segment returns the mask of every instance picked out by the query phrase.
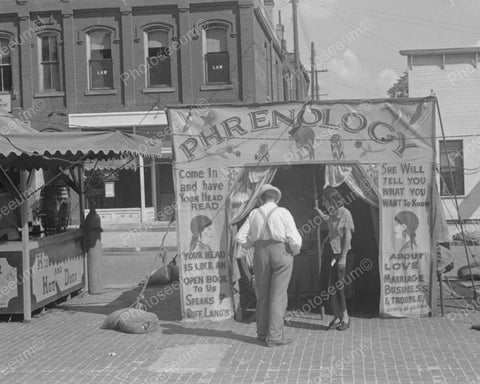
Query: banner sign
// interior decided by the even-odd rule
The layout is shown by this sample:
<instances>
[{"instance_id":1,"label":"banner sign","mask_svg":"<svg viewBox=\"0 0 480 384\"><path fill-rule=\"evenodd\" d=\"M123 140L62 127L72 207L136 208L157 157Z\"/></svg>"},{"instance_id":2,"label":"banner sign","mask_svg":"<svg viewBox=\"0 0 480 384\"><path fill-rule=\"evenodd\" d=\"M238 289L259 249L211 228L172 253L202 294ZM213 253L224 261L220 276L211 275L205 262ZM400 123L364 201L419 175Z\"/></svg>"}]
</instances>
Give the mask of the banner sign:
<instances>
[{"instance_id":1,"label":"banner sign","mask_svg":"<svg viewBox=\"0 0 480 384\"><path fill-rule=\"evenodd\" d=\"M432 244L430 232L432 180L435 157L434 98L428 98L328 101L305 104L296 102L253 105L208 106L208 108L180 108L168 110L172 134L175 159L179 238L181 257L184 314L186 318L195 319L207 317L222 318L232 315L231 306L227 312L223 305L230 305L231 292L225 292L225 286L218 287L225 296L221 302L218 296L205 299L207 279L215 274L218 281L227 284L223 274L231 272L223 268L223 254L228 260L227 249L226 206L228 170L235 167L316 163L323 164L373 163L378 165L378 195L380 214L380 251L381 295L380 314L388 316L426 316L431 309L431 296ZM211 219L213 232L208 250L195 250L195 236L200 236L198 226L203 227L211 221L203 218L194 220L199 215ZM208 268L201 269L199 262L207 263ZM199 252L199 261L191 258ZM195 284L203 289L195 291Z\"/></svg>"},{"instance_id":2,"label":"banner sign","mask_svg":"<svg viewBox=\"0 0 480 384\"><path fill-rule=\"evenodd\" d=\"M404 162L395 164L383 163L380 168L379 179L382 198L382 253L383 257L382 298L383 313L393 316L427 316L431 310L430 303L431 266L432 258L431 230L429 225L431 204L431 191L432 165Z\"/></svg>"},{"instance_id":3,"label":"banner sign","mask_svg":"<svg viewBox=\"0 0 480 384\"><path fill-rule=\"evenodd\" d=\"M231 291L231 282L227 256L227 229L225 205L228 189L227 169L223 167L206 166L205 168L191 169L175 169L175 175L178 204L177 231L179 242L183 306L182 311L184 319L197 320L207 319L215 320L232 318L233 312L233 305Z\"/></svg>"}]
</instances>

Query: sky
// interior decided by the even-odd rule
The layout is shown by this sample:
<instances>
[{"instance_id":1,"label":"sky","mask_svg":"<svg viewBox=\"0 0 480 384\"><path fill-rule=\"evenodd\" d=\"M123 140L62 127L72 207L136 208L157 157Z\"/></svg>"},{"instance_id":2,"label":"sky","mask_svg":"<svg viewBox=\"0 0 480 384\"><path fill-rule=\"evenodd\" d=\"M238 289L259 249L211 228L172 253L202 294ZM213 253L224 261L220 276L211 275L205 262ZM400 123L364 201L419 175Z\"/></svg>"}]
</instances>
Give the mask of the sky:
<instances>
[{"instance_id":1,"label":"sky","mask_svg":"<svg viewBox=\"0 0 480 384\"><path fill-rule=\"evenodd\" d=\"M399 54L399 50L480 46L480 0L302 0L298 1L300 57L303 64L310 70L310 43L315 42L317 70L328 69L326 73L319 73L320 93L328 94L320 99L365 98L387 97L386 91L407 68L407 57ZM292 6L290 0L275 0L275 24L278 19L278 10L282 15L282 21L285 26L288 50L293 52L293 35Z\"/></svg>"}]
</instances>

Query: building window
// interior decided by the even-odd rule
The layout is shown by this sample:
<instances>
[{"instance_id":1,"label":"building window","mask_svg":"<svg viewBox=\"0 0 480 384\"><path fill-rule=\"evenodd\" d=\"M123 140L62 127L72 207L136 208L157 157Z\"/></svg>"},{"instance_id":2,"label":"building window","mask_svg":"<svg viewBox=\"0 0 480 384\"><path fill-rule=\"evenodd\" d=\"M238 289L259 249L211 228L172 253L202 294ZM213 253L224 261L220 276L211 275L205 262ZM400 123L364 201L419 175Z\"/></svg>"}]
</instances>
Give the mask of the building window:
<instances>
[{"instance_id":1,"label":"building window","mask_svg":"<svg viewBox=\"0 0 480 384\"><path fill-rule=\"evenodd\" d=\"M455 191L459 195L465 195L464 180L463 141L461 140L448 140L446 141L440 141L440 170L441 178L440 187L442 196L453 196ZM453 179L450 174L450 168L453 175Z\"/></svg>"},{"instance_id":2,"label":"building window","mask_svg":"<svg viewBox=\"0 0 480 384\"><path fill-rule=\"evenodd\" d=\"M206 84L230 84L229 54L227 44L227 28L220 26L214 26L208 28L205 32L205 43L204 50L205 54L204 58L206 73Z\"/></svg>"},{"instance_id":3,"label":"building window","mask_svg":"<svg viewBox=\"0 0 480 384\"><path fill-rule=\"evenodd\" d=\"M152 31L147 34L147 57L146 59L148 68L147 87L151 88L164 87L169 87L172 85L171 76L171 61L169 49L169 35L167 31L161 30L155 30L157 31Z\"/></svg>"},{"instance_id":4,"label":"building window","mask_svg":"<svg viewBox=\"0 0 480 384\"><path fill-rule=\"evenodd\" d=\"M113 89L113 65L112 58L111 33L107 31L98 30L89 33L88 36L88 48L87 46L89 71L90 89L92 90L109 89Z\"/></svg>"},{"instance_id":5,"label":"building window","mask_svg":"<svg viewBox=\"0 0 480 384\"><path fill-rule=\"evenodd\" d=\"M0 92L8 92L12 90L12 75L11 56L11 52L9 46L9 39L0 39Z\"/></svg>"},{"instance_id":6,"label":"building window","mask_svg":"<svg viewBox=\"0 0 480 384\"><path fill-rule=\"evenodd\" d=\"M62 91L60 58L59 47L59 40L57 35L46 35L39 37L40 41L39 46L41 50L40 57L40 87L42 91Z\"/></svg>"}]
</instances>

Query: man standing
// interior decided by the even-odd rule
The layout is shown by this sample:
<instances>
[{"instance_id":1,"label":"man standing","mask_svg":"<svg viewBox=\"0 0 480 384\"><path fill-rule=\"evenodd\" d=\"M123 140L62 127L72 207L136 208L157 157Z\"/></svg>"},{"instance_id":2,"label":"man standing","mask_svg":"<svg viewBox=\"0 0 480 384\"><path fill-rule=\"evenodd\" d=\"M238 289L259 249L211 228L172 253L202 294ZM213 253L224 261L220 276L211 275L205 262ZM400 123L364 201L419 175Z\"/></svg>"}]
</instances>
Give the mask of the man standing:
<instances>
[{"instance_id":1,"label":"man standing","mask_svg":"<svg viewBox=\"0 0 480 384\"><path fill-rule=\"evenodd\" d=\"M288 302L287 290L291 276L293 264L293 256L300 252L302 240L289 210L276 206L281 197L281 191L276 187L266 183L258 190L262 206L251 211L247 219L238 232L235 240L246 248L254 246L254 257L253 264L256 283L257 304L256 309L256 316L258 340L266 343L267 346L276 346L289 344L293 341L284 337L284 317Z\"/></svg>"}]
</instances>

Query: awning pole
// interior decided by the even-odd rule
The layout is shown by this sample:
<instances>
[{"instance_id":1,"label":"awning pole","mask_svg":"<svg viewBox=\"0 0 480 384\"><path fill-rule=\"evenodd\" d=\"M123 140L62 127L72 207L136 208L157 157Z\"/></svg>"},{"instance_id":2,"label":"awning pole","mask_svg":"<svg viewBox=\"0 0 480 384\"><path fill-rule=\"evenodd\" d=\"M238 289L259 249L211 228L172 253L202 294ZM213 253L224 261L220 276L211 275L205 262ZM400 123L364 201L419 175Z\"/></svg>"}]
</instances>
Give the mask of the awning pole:
<instances>
[{"instance_id":1,"label":"awning pole","mask_svg":"<svg viewBox=\"0 0 480 384\"><path fill-rule=\"evenodd\" d=\"M145 194L145 187L144 160L142 155L139 155L139 160L140 182L140 186L141 208L141 213L140 222L142 223L146 221L146 215Z\"/></svg>"},{"instance_id":2,"label":"awning pole","mask_svg":"<svg viewBox=\"0 0 480 384\"><path fill-rule=\"evenodd\" d=\"M79 198L80 220L80 226L83 230L83 241L82 241L84 260L84 276L85 286L84 290L88 288L88 275L87 246L86 241L84 223L85 225L85 209L86 205L85 192L85 187L86 183L84 181L84 168L82 163L78 168L78 178Z\"/></svg>"},{"instance_id":3,"label":"awning pole","mask_svg":"<svg viewBox=\"0 0 480 384\"><path fill-rule=\"evenodd\" d=\"M154 221L157 221L158 217L157 195L156 174L156 158L152 156L151 163L151 189L152 201L152 205L154 209Z\"/></svg>"},{"instance_id":4,"label":"awning pole","mask_svg":"<svg viewBox=\"0 0 480 384\"><path fill-rule=\"evenodd\" d=\"M29 238L28 215L28 200L25 195L27 188L27 171L20 170L20 189L22 196L21 214L22 236L22 281L23 303L23 308L24 322L31 322L31 276L30 261Z\"/></svg>"},{"instance_id":5,"label":"awning pole","mask_svg":"<svg viewBox=\"0 0 480 384\"><path fill-rule=\"evenodd\" d=\"M448 154L446 140L443 123L439 106L438 99L436 99L436 104L438 116L442 134L442 138L445 150L447 157L447 163L448 167L454 195L454 200L457 212L457 216L459 221L461 235L466 257L470 275L473 290L474 300L477 301L477 293L475 287L469 255L468 250L465 239L463 220L460 214L456 188L453 176L453 172L450 163L448 160Z\"/></svg>"}]
</instances>

